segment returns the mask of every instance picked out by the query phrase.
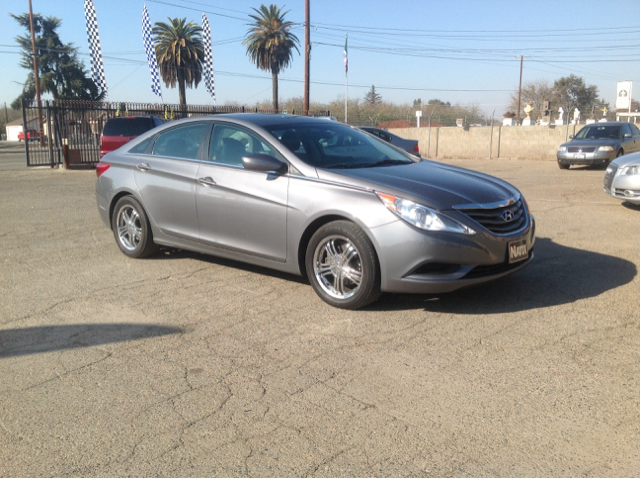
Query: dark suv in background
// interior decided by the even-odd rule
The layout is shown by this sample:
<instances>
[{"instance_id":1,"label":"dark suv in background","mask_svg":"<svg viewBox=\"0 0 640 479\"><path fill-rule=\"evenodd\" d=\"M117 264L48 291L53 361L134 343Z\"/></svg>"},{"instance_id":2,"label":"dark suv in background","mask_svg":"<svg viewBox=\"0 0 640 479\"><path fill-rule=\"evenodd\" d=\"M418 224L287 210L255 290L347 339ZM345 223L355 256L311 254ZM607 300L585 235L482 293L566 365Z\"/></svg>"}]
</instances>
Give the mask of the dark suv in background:
<instances>
[{"instance_id":1,"label":"dark suv in background","mask_svg":"<svg viewBox=\"0 0 640 479\"><path fill-rule=\"evenodd\" d=\"M100 159L106 154L117 149L138 136L164 123L162 119L156 117L146 116L137 116L135 117L118 117L109 119L104 126L100 141Z\"/></svg>"}]
</instances>

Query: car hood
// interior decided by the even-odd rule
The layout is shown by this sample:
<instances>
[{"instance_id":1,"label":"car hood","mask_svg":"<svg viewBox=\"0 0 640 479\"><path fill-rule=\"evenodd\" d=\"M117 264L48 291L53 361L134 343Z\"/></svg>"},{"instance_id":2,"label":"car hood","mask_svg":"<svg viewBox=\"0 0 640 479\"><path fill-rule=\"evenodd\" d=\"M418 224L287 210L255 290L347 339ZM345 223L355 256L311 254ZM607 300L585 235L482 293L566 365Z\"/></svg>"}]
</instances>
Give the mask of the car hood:
<instances>
[{"instance_id":1,"label":"car hood","mask_svg":"<svg viewBox=\"0 0 640 479\"><path fill-rule=\"evenodd\" d=\"M564 143L559 146L572 147L587 147L610 146L615 146L620 144L622 140L618 139L608 139L605 138L601 139L591 139L593 140L585 139L573 140Z\"/></svg>"},{"instance_id":2,"label":"car hood","mask_svg":"<svg viewBox=\"0 0 640 479\"><path fill-rule=\"evenodd\" d=\"M519 194L518 190L508 183L497 178L477 172L461 168L428 161L422 161L410 165L388 166L384 167L331 170L318 169L318 175L320 179L371 189L385 193L399 195L439 210L444 210L461 205L475 205L490 204L510 199Z\"/></svg>"},{"instance_id":3,"label":"car hood","mask_svg":"<svg viewBox=\"0 0 640 479\"><path fill-rule=\"evenodd\" d=\"M617 158L611 163L620 168L627 166L634 165L640 165L640 153L632 153L634 154L625 155Z\"/></svg>"}]
</instances>

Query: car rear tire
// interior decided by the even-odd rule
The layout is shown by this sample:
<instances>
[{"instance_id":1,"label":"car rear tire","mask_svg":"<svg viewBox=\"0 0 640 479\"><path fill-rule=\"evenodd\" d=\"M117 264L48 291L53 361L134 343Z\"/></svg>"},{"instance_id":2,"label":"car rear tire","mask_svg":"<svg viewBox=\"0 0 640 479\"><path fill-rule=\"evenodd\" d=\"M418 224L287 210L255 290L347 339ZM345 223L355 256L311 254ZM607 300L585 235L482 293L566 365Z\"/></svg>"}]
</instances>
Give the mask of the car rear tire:
<instances>
[{"instance_id":1,"label":"car rear tire","mask_svg":"<svg viewBox=\"0 0 640 479\"><path fill-rule=\"evenodd\" d=\"M159 248L153 241L152 231L146 214L140 203L134 198L130 196L126 196L119 199L114 208L112 219L112 228L117 243L122 252L126 255L133 258L142 258L150 256L158 252Z\"/></svg>"},{"instance_id":2,"label":"car rear tire","mask_svg":"<svg viewBox=\"0 0 640 479\"><path fill-rule=\"evenodd\" d=\"M560 169L568 169L570 168L570 164L569 163L561 162L563 161L558 161L558 165Z\"/></svg>"},{"instance_id":3,"label":"car rear tire","mask_svg":"<svg viewBox=\"0 0 640 479\"><path fill-rule=\"evenodd\" d=\"M354 223L347 221L335 221L320 227L312 237L306 250L305 261L306 272L312 286L320 298L334 307L351 310L361 308L377 300L380 295L380 267L374 247L365 233Z\"/></svg>"}]
</instances>

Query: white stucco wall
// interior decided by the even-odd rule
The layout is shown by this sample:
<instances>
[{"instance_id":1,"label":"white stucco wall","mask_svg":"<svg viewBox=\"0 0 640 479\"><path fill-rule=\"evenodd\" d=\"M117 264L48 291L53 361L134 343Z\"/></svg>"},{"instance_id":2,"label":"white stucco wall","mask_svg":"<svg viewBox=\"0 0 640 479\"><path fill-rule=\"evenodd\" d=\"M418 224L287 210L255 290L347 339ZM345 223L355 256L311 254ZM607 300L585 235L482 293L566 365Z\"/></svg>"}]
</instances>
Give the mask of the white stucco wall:
<instances>
[{"instance_id":1,"label":"white stucco wall","mask_svg":"<svg viewBox=\"0 0 640 479\"><path fill-rule=\"evenodd\" d=\"M10 125L6 126L7 141L19 141L18 134L23 131L23 126L21 125L15 125L9 126Z\"/></svg>"}]
</instances>

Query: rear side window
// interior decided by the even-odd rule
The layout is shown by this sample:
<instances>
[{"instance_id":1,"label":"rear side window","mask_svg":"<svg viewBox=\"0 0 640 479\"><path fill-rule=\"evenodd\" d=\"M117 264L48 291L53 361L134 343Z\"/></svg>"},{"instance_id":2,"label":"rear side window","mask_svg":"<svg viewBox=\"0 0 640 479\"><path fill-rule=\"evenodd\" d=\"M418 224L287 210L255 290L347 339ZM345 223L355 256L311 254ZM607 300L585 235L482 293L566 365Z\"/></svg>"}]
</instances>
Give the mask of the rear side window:
<instances>
[{"instance_id":1,"label":"rear side window","mask_svg":"<svg viewBox=\"0 0 640 479\"><path fill-rule=\"evenodd\" d=\"M148 149L151 143L154 138L153 134L152 136L143 141L129 150L129 153L145 153Z\"/></svg>"},{"instance_id":2,"label":"rear side window","mask_svg":"<svg viewBox=\"0 0 640 479\"><path fill-rule=\"evenodd\" d=\"M111 118L105 125L102 136L113 137L123 136L128 137L138 136L150 130L156 126L152 118Z\"/></svg>"},{"instance_id":3,"label":"rear side window","mask_svg":"<svg viewBox=\"0 0 640 479\"><path fill-rule=\"evenodd\" d=\"M196 123L173 128L164 132L158 136L153 148L153 155L190 159L198 159L198 154L206 126L204 123Z\"/></svg>"}]
</instances>

